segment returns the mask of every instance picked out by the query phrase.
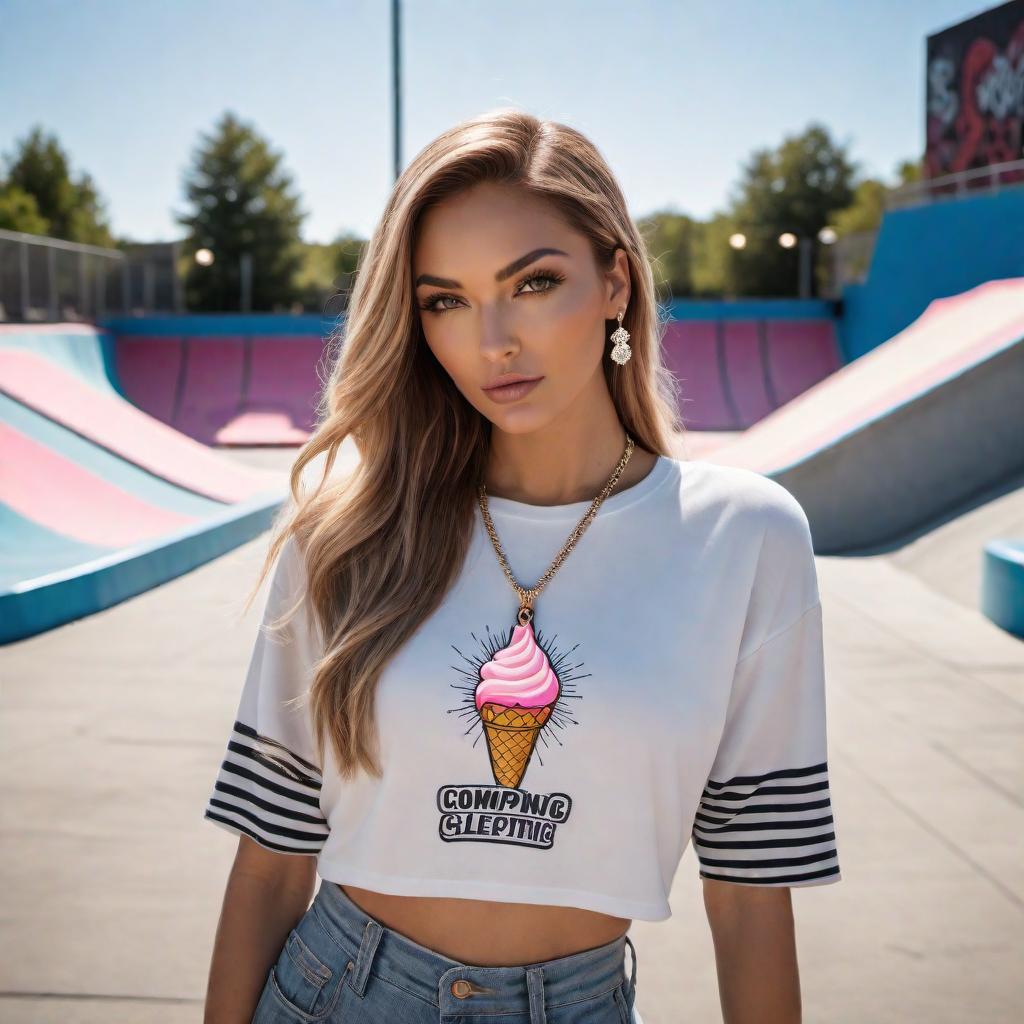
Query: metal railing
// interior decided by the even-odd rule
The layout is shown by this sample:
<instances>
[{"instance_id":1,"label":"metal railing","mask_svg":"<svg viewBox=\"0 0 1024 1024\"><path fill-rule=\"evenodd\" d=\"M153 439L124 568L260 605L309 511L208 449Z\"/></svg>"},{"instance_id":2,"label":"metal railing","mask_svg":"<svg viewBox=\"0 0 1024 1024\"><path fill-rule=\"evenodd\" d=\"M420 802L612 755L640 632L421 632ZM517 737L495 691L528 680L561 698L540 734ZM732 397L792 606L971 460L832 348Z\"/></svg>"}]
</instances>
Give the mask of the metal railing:
<instances>
[{"instance_id":1,"label":"metal railing","mask_svg":"<svg viewBox=\"0 0 1024 1024\"><path fill-rule=\"evenodd\" d=\"M909 183L890 190L886 193L886 206L890 209L949 199L954 199L981 192L996 192L1005 187L1018 187L1024 183L1024 159L1016 159L979 168L971 169Z\"/></svg>"},{"instance_id":2,"label":"metal railing","mask_svg":"<svg viewBox=\"0 0 1024 1024\"><path fill-rule=\"evenodd\" d=\"M130 246L124 251L44 236L0 229L0 321L40 322L95 321L109 315L143 315L154 312L180 312L182 308L181 288L176 271L177 243Z\"/></svg>"}]
</instances>

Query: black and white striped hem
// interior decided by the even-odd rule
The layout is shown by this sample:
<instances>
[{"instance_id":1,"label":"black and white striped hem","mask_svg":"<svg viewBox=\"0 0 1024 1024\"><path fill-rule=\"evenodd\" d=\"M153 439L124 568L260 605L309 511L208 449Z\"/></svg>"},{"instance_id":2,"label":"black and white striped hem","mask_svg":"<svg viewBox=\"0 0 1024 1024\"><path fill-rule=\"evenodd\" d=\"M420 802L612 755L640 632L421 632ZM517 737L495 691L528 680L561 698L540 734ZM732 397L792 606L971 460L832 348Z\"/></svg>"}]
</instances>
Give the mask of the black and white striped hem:
<instances>
[{"instance_id":1,"label":"black and white striped hem","mask_svg":"<svg viewBox=\"0 0 1024 1024\"><path fill-rule=\"evenodd\" d=\"M827 761L811 766L778 770L754 776L737 776L726 781L707 780L694 821L692 839L699 860L701 877L752 884L784 886L817 885L841 880L829 789Z\"/></svg>"},{"instance_id":2,"label":"black and white striped hem","mask_svg":"<svg viewBox=\"0 0 1024 1024\"><path fill-rule=\"evenodd\" d=\"M204 811L205 818L237 834L245 834L265 848L280 852L316 855L322 848L329 832L329 826L320 808L321 774L316 766L277 742L260 735L250 726L236 720L214 788ZM265 749L256 749L257 740L267 745Z\"/></svg>"}]
</instances>

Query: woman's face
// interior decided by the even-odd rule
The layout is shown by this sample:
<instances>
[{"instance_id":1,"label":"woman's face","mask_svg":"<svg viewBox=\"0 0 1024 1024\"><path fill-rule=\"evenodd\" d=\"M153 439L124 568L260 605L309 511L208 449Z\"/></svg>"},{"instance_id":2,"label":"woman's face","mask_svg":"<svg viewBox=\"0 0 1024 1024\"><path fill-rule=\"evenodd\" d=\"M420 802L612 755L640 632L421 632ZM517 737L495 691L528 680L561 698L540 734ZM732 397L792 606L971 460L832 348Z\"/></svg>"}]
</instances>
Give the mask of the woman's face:
<instances>
[{"instance_id":1,"label":"woman's face","mask_svg":"<svg viewBox=\"0 0 1024 1024\"><path fill-rule=\"evenodd\" d=\"M595 264L588 239L564 223L548 203L511 186L484 183L425 211L418 240L413 257L413 280L424 336L432 352L466 399L498 428L513 433L526 433L547 425L578 400L586 401L607 388L602 369L606 326L629 301L628 265L624 249L617 250L614 269L603 274ZM503 396L487 392L496 379L510 373L541 379L524 394Z\"/></svg>"}]
</instances>

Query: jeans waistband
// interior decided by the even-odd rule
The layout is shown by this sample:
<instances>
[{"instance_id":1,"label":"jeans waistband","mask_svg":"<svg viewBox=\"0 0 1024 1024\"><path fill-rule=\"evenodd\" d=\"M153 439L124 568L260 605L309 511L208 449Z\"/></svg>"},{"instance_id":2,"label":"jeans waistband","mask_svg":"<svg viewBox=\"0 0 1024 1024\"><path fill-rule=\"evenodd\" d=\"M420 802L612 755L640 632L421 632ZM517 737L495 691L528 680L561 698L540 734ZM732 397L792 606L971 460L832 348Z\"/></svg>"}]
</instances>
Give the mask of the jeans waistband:
<instances>
[{"instance_id":1,"label":"jeans waistband","mask_svg":"<svg viewBox=\"0 0 1024 1024\"><path fill-rule=\"evenodd\" d=\"M624 993L630 1009L634 1003L637 965L635 947L626 934L602 946L531 965L492 967L468 965L447 957L385 927L357 906L335 881L323 880L311 907L322 924L354 961L350 984L362 995L371 972L438 1006L442 1014L489 1014L517 1012L529 1005L532 1020L544 1021L543 1010L611 991L618 987L625 977L625 946L630 946L632 964L631 975Z\"/></svg>"}]
</instances>

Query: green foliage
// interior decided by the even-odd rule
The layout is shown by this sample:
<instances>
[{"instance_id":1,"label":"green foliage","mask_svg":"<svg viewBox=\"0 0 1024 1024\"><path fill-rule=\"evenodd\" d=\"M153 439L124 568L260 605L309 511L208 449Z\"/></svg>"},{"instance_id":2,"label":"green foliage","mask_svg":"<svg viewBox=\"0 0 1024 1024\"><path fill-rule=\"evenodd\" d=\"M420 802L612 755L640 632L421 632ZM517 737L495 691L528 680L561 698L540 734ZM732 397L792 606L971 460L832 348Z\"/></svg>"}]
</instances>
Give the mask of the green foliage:
<instances>
[{"instance_id":1,"label":"green foliage","mask_svg":"<svg viewBox=\"0 0 1024 1024\"><path fill-rule=\"evenodd\" d=\"M731 250L724 282L725 290L736 294L768 296L793 296L798 290L798 247L786 250L777 243L784 231L813 240L812 257L816 257L823 246L816 238L820 230L831 223L832 216L849 205L853 199L856 165L850 160L845 148L833 141L826 127L814 122L800 134L786 137L777 149L756 149L742 169L740 182L729 209L736 230L746 235L747 245L741 250Z\"/></svg>"},{"instance_id":2,"label":"green foliage","mask_svg":"<svg viewBox=\"0 0 1024 1024\"><path fill-rule=\"evenodd\" d=\"M305 309L322 313L339 311L338 306L345 307L350 293L357 264L365 241L352 234L345 233L340 235L328 244L309 243L303 246L303 264L297 276L297 286L299 290L301 303Z\"/></svg>"},{"instance_id":3,"label":"green foliage","mask_svg":"<svg viewBox=\"0 0 1024 1024\"><path fill-rule=\"evenodd\" d=\"M736 229L732 215L717 211L709 221L699 224L694 236L693 262L693 275L694 297L708 298L732 295L732 264L734 253L729 244L729 237Z\"/></svg>"},{"instance_id":4,"label":"green foliage","mask_svg":"<svg viewBox=\"0 0 1024 1024\"><path fill-rule=\"evenodd\" d=\"M876 230L880 223L885 209L885 199L888 189L883 183L875 179L865 179L856 186L852 202L847 208L838 212L833 219L832 224L840 237L859 232Z\"/></svg>"},{"instance_id":5,"label":"green foliage","mask_svg":"<svg viewBox=\"0 0 1024 1024\"><path fill-rule=\"evenodd\" d=\"M786 231L814 240L814 282L826 281L830 248L816 239L821 228L831 226L840 238L856 235L869 242L884 213L889 185L874 178L857 179L857 166L821 123L811 123L803 132L784 138L779 147L754 150L745 163L726 207L704 222L674 210L655 212L637 221L650 253L659 302L669 302L673 297L794 296L798 287L798 250L779 247L778 236ZM302 243L299 228L305 216L290 176L282 169L282 158L253 127L227 111L209 134L201 135L182 185L190 208L174 217L187 231L178 263L187 308L193 311L237 311L241 306L241 260L244 252L252 255L252 311L298 310L335 312L346 305L366 240L345 232L326 244ZM86 172L72 180L70 161L55 138L37 125L16 147L0 185L0 228L125 249L130 242L112 237L96 186ZM903 161L894 168L897 185L921 179L918 161ZM215 257L211 266L200 266L193 257L200 248L209 248ZM747 237L741 250L729 244L735 232ZM863 246L864 260L870 256L870 245Z\"/></svg>"},{"instance_id":6,"label":"green foliage","mask_svg":"<svg viewBox=\"0 0 1024 1024\"><path fill-rule=\"evenodd\" d=\"M840 238L857 232L876 231L880 224L886 207L886 197L891 187L875 178L865 178L857 184L852 201L846 209L839 211L833 219L832 224ZM918 181L921 177L920 162L902 161L896 167L897 186Z\"/></svg>"},{"instance_id":7,"label":"green foliage","mask_svg":"<svg viewBox=\"0 0 1024 1024\"><path fill-rule=\"evenodd\" d=\"M922 180L922 166L920 161L902 161L897 165L896 170L899 184L908 184Z\"/></svg>"},{"instance_id":8,"label":"green foliage","mask_svg":"<svg viewBox=\"0 0 1024 1024\"><path fill-rule=\"evenodd\" d=\"M300 210L291 177L281 168L282 157L252 127L228 111L210 134L205 134L193 154L193 163L184 180L184 191L192 209L174 217L189 233L182 247L188 258L184 288L186 305L190 311L223 312L241 309L241 260L244 252L252 255L252 311L287 310L302 299L299 273L305 261L299 230L306 213ZM211 250L215 260L207 267L195 262L194 255L202 247Z\"/></svg>"},{"instance_id":9,"label":"green foliage","mask_svg":"<svg viewBox=\"0 0 1024 1024\"><path fill-rule=\"evenodd\" d=\"M785 231L812 240L812 294L828 280L831 249L817 238L824 226L835 228L837 235L875 231L884 213L887 186L870 178L857 182L858 165L850 159L845 147L834 142L825 126L812 122L803 132L785 138L777 148L756 149L742 167L740 178L725 207L704 223L676 213L656 213L644 219L644 233L649 238L656 277L664 281L674 297L797 296L799 286L799 246L787 250L779 245L778 239ZM896 167L900 184L920 178L920 164L906 160ZM729 243L733 234L743 234L745 246L736 249Z\"/></svg>"},{"instance_id":10,"label":"green foliage","mask_svg":"<svg viewBox=\"0 0 1024 1024\"><path fill-rule=\"evenodd\" d=\"M40 215L35 196L16 185L0 185L0 228L8 230L40 235L46 234L50 223Z\"/></svg>"},{"instance_id":11,"label":"green foliage","mask_svg":"<svg viewBox=\"0 0 1024 1024\"><path fill-rule=\"evenodd\" d=\"M692 295L692 256L694 231L700 226L690 216L673 212L659 212L638 220L637 225L650 253L655 282L660 301L667 302L674 296Z\"/></svg>"},{"instance_id":12,"label":"green foliage","mask_svg":"<svg viewBox=\"0 0 1024 1024\"><path fill-rule=\"evenodd\" d=\"M101 198L91 177L85 171L72 181L69 159L54 135L47 135L38 124L17 144L13 155L3 154L8 167L0 187L0 228L50 236L70 241L110 247L114 244Z\"/></svg>"},{"instance_id":13,"label":"green foliage","mask_svg":"<svg viewBox=\"0 0 1024 1024\"><path fill-rule=\"evenodd\" d=\"M302 262L296 274L296 287L304 308L315 308L323 296L334 289L334 273L335 247L329 244L305 243L302 247Z\"/></svg>"},{"instance_id":14,"label":"green foliage","mask_svg":"<svg viewBox=\"0 0 1024 1024\"><path fill-rule=\"evenodd\" d=\"M339 288L346 289L350 288L366 245L368 241L350 233L344 233L336 238L334 242L334 273Z\"/></svg>"}]
</instances>

